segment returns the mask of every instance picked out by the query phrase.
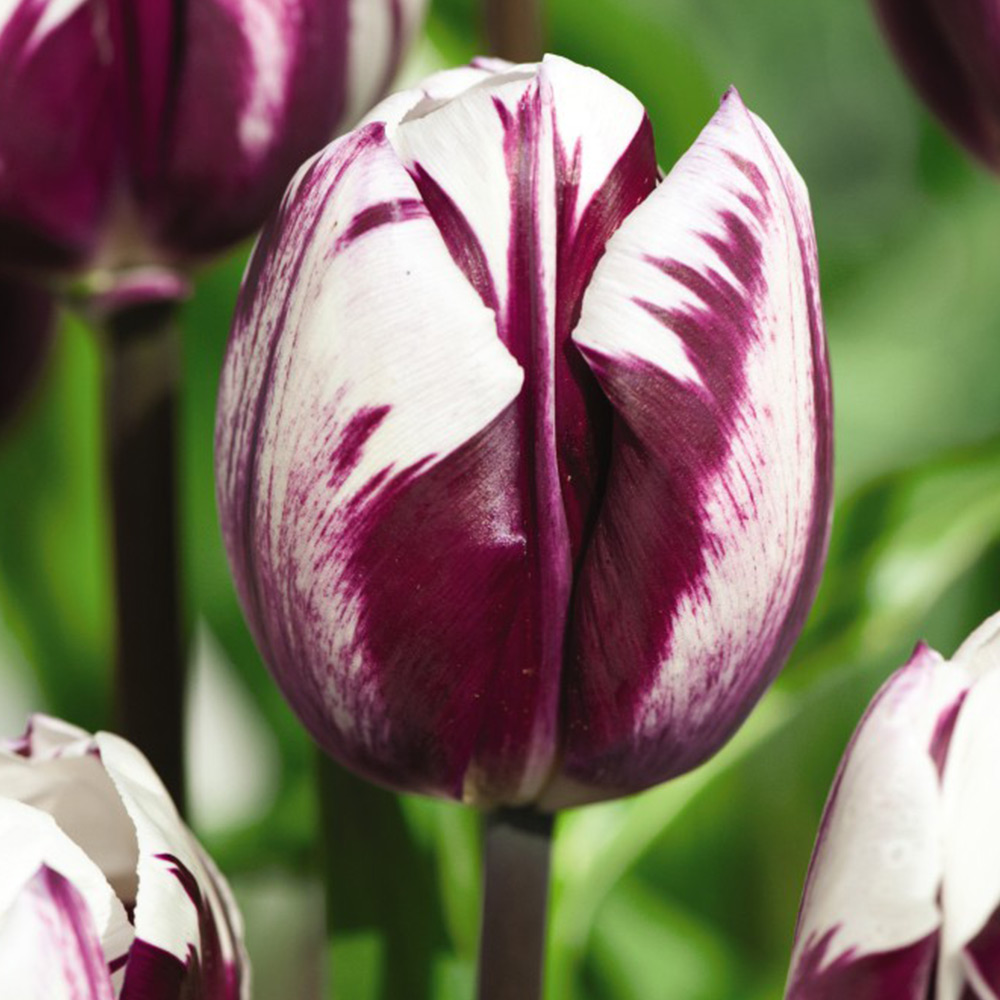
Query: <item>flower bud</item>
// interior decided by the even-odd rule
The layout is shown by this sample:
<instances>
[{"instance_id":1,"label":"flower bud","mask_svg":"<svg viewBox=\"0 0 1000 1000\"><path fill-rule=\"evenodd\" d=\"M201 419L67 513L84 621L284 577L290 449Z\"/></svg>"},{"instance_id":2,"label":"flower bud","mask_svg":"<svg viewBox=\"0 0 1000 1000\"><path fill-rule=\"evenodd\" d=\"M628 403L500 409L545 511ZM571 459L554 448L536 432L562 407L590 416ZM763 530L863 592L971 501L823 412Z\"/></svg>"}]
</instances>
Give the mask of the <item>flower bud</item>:
<instances>
[{"instance_id":1,"label":"flower bud","mask_svg":"<svg viewBox=\"0 0 1000 1000\"><path fill-rule=\"evenodd\" d=\"M226 883L178 815L163 786L144 757L129 742L107 733L89 734L52 718L34 716L22 738L0 745L0 843L4 860L0 870L0 973L5 997L44 997L48 1000L173 1000L196 996L208 1000L249 1000L249 972L241 940L241 920Z\"/></svg>"},{"instance_id":2,"label":"flower bud","mask_svg":"<svg viewBox=\"0 0 1000 1000\"><path fill-rule=\"evenodd\" d=\"M977 629L949 662L925 646L919 646L909 663L894 674L875 697L847 748L827 803L803 892L786 1000L833 1000L844 997L891 997L903 1000L993 1000L1000 992L1000 734L1000 615Z\"/></svg>"},{"instance_id":3,"label":"flower bud","mask_svg":"<svg viewBox=\"0 0 1000 1000\"><path fill-rule=\"evenodd\" d=\"M16 412L37 381L52 343L55 320L52 298L40 290L0 277L0 314L3 318L5 329L0 339L0 431Z\"/></svg>"},{"instance_id":4,"label":"flower bud","mask_svg":"<svg viewBox=\"0 0 1000 1000\"><path fill-rule=\"evenodd\" d=\"M534 67L487 62L432 77L421 88L389 98L358 128L303 166L259 241L242 288L221 384L216 439L217 489L223 532L241 601L263 656L306 727L333 757L382 783L483 804L536 802L549 809L638 790L696 766L728 739L783 663L809 608L824 557L830 509L830 401L811 218L804 186L769 130L731 92L689 153L660 181L649 120L635 97L598 73L553 56Z\"/></svg>"},{"instance_id":5,"label":"flower bud","mask_svg":"<svg viewBox=\"0 0 1000 1000\"><path fill-rule=\"evenodd\" d=\"M959 142L991 169L1000 172L1000 9L994 0L873 0L874 7L888 39L912 83L931 109Z\"/></svg>"},{"instance_id":6,"label":"flower bud","mask_svg":"<svg viewBox=\"0 0 1000 1000\"><path fill-rule=\"evenodd\" d=\"M301 161L362 113L389 83L426 0L195 0L185 4L123 0L11 0L0 13L0 206L0 265L62 270L173 266L223 249L256 230Z\"/></svg>"}]
</instances>

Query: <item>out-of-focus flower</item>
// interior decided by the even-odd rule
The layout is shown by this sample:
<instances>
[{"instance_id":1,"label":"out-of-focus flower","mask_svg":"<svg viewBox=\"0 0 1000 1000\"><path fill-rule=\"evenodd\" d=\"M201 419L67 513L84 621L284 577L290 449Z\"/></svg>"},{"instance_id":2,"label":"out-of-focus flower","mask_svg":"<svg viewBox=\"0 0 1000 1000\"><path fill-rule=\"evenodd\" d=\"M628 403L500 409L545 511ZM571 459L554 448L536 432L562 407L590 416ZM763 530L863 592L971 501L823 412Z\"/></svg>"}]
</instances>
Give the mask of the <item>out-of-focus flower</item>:
<instances>
[{"instance_id":1,"label":"out-of-focus flower","mask_svg":"<svg viewBox=\"0 0 1000 1000\"><path fill-rule=\"evenodd\" d=\"M847 748L827 803L810 866L798 924L786 1000L993 1000L1000 995L1000 656L1000 614L979 627L948 663L926 646L919 646L909 663L894 674L875 697Z\"/></svg>"},{"instance_id":2,"label":"out-of-focus flower","mask_svg":"<svg viewBox=\"0 0 1000 1000\"><path fill-rule=\"evenodd\" d=\"M942 122L967 149L993 170L1000 171L1000 5L994 0L872 0L876 13L895 52L916 89Z\"/></svg>"},{"instance_id":3,"label":"out-of-focus flower","mask_svg":"<svg viewBox=\"0 0 1000 1000\"><path fill-rule=\"evenodd\" d=\"M52 342L55 320L53 303L50 296L41 291L20 283L0 277L0 315L4 327L0 335L0 429L11 418L37 381Z\"/></svg>"},{"instance_id":4,"label":"out-of-focus flower","mask_svg":"<svg viewBox=\"0 0 1000 1000\"><path fill-rule=\"evenodd\" d=\"M536 802L548 809L641 789L698 765L732 734L781 666L805 618L821 571L830 514L830 400L811 217L805 187L769 130L732 91L689 153L660 181L649 120L635 97L597 72L551 56L535 67L486 62L432 77L420 88L388 98L356 131L328 147L300 171L259 242L243 286L221 384L216 455L220 518L239 594L262 654L309 731L336 758L381 783L484 804Z\"/></svg>"},{"instance_id":5,"label":"out-of-focus flower","mask_svg":"<svg viewBox=\"0 0 1000 1000\"><path fill-rule=\"evenodd\" d=\"M54 719L35 715L23 737L0 747L0 981L4 997L55 1000L180 1000L248 1000L249 972L241 941L241 921L224 880L179 817L169 797L145 758L129 743L108 733L89 734Z\"/></svg>"},{"instance_id":6,"label":"out-of-focus flower","mask_svg":"<svg viewBox=\"0 0 1000 1000\"><path fill-rule=\"evenodd\" d=\"M257 229L301 161L364 112L386 87L421 16L426 0L153 0L11 0L0 9L0 266L35 267L46 271L171 266L218 251Z\"/></svg>"}]
</instances>

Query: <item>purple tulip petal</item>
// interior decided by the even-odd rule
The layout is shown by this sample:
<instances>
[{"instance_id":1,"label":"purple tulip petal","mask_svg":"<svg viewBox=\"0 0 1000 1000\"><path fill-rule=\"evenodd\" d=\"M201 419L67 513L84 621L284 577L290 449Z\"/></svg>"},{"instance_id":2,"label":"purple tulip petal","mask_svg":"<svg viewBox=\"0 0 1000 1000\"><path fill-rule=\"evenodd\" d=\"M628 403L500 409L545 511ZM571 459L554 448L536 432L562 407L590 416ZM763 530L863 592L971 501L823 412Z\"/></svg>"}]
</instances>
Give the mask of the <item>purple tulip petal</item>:
<instances>
[{"instance_id":1,"label":"purple tulip petal","mask_svg":"<svg viewBox=\"0 0 1000 1000\"><path fill-rule=\"evenodd\" d=\"M45 292L8 279L0 278L0 314L3 318L4 331L0 338L0 429L13 416L37 382L53 340L55 313L52 298Z\"/></svg>"},{"instance_id":2,"label":"purple tulip petal","mask_svg":"<svg viewBox=\"0 0 1000 1000\"><path fill-rule=\"evenodd\" d=\"M530 797L551 769L571 563L597 479L595 447L574 418L561 428L557 413L580 415L592 401L605 406L588 373L567 361L565 349L582 290L608 235L656 182L649 125L635 100L599 75L547 59L537 80L522 70L500 75L451 104L415 92L372 113L393 120L364 127L320 157L297 182L273 231L264 236L247 280L223 383L218 439L220 510L238 585L264 654L308 728L334 756L387 783L476 800ZM587 158L585 107L604 109L588 127L605 128L598 159ZM577 468L583 484L567 484L566 470Z\"/></svg>"},{"instance_id":3,"label":"purple tulip petal","mask_svg":"<svg viewBox=\"0 0 1000 1000\"><path fill-rule=\"evenodd\" d=\"M917 91L957 139L992 169L1000 171L1000 59L1000 8L994 0L873 0L873 4L889 39Z\"/></svg>"},{"instance_id":4,"label":"purple tulip petal","mask_svg":"<svg viewBox=\"0 0 1000 1000\"><path fill-rule=\"evenodd\" d=\"M366 110L393 72L422 9L423 0L209 0L181 5L173 0L116 0L118 49L129 57L122 67L121 90L127 96L134 186L141 212L157 241L178 252L201 254L213 252L251 233L276 203L297 166L332 137L350 114ZM374 72L379 82L366 79Z\"/></svg>"},{"instance_id":5,"label":"purple tulip petal","mask_svg":"<svg viewBox=\"0 0 1000 1000\"><path fill-rule=\"evenodd\" d=\"M846 750L825 809L804 890L788 987L787 1000L831 1000L835 997L897 996L909 1000L926 1000L942 919L938 900L946 867L942 847L946 829L936 746L966 694L971 678L959 665L948 664L928 648L920 646L909 663L894 674L873 700Z\"/></svg>"},{"instance_id":6,"label":"purple tulip petal","mask_svg":"<svg viewBox=\"0 0 1000 1000\"><path fill-rule=\"evenodd\" d=\"M76 264L93 248L112 187L116 122L110 105L112 74L100 42L100 5L94 0L10 0L0 14L0 146L0 245L3 265L61 268Z\"/></svg>"},{"instance_id":7,"label":"purple tulip petal","mask_svg":"<svg viewBox=\"0 0 1000 1000\"><path fill-rule=\"evenodd\" d=\"M817 585L827 543L831 502L830 396L811 219L805 189L770 132L731 91L701 137L652 196L630 216L610 243L586 294L581 321L573 336L615 410L611 465L593 539L583 561L572 619L563 711L565 782L549 791L553 804L639 789L681 773L704 760L732 734L783 663L803 623Z\"/></svg>"},{"instance_id":8,"label":"purple tulip petal","mask_svg":"<svg viewBox=\"0 0 1000 1000\"><path fill-rule=\"evenodd\" d=\"M91 913L82 896L62 874L43 865L21 891L0 920L0 977L5 998L44 998L48 1000L114 1000L111 979Z\"/></svg>"}]
</instances>

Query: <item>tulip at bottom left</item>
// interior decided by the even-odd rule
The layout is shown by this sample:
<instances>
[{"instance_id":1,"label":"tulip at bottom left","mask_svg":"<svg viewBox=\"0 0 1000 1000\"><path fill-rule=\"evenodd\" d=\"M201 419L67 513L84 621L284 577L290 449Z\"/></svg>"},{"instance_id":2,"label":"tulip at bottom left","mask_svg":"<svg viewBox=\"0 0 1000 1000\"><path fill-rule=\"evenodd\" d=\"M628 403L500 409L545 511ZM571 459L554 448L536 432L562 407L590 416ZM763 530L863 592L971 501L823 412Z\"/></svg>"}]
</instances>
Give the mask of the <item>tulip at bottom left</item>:
<instances>
[{"instance_id":1,"label":"tulip at bottom left","mask_svg":"<svg viewBox=\"0 0 1000 1000\"><path fill-rule=\"evenodd\" d=\"M249 1000L249 967L243 947L241 919L224 879L183 822L164 787L144 756L126 740L103 731L92 735L54 718L33 716L23 736L0 744L0 1000Z\"/></svg>"}]
</instances>

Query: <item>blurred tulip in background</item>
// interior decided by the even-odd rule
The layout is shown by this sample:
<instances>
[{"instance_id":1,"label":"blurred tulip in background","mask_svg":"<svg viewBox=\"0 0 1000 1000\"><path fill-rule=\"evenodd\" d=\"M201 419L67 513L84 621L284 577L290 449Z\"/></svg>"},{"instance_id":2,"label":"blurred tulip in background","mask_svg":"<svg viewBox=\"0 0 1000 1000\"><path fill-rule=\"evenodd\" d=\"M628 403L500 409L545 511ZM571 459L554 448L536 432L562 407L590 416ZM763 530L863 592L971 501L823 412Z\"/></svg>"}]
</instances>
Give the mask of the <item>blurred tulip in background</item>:
<instances>
[{"instance_id":1,"label":"blurred tulip in background","mask_svg":"<svg viewBox=\"0 0 1000 1000\"><path fill-rule=\"evenodd\" d=\"M334 758L387 785L489 805L535 803L550 809L637 791L697 766L729 739L784 662L809 609L824 559L831 507L830 396L811 213L804 185L769 129L730 91L702 135L664 181L658 176L651 125L639 101L606 77L562 58L524 67L483 60L385 100L356 130L303 166L264 232L245 276L221 384L215 447L223 534L240 598L261 652L307 729Z\"/></svg>"},{"instance_id":2,"label":"blurred tulip in background","mask_svg":"<svg viewBox=\"0 0 1000 1000\"><path fill-rule=\"evenodd\" d=\"M993 171L1000 171L1000 5L994 0L873 0L874 7L892 46L915 88L956 139Z\"/></svg>"},{"instance_id":3,"label":"blurred tulip in background","mask_svg":"<svg viewBox=\"0 0 1000 1000\"><path fill-rule=\"evenodd\" d=\"M981 625L948 662L927 646L919 646L909 663L894 674L875 697L845 753L823 817L803 897L787 997L791 1000L892 997L901 1000L993 1000L1000 992L1000 767L1000 615Z\"/></svg>"},{"instance_id":4,"label":"blurred tulip in background","mask_svg":"<svg viewBox=\"0 0 1000 1000\"><path fill-rule=\"evenodd\" d=\"M171 267L215 253L256 230L300 162L367 109L391 81L408 39L419 25L425 0L268 0L264 2L203 0L180 4L157 0L136 4L122 0L13 0L0 15L0 266L53 272Z\"/></svg>"},{"instance_id":5,"label":"blurred tulip in background","mask_svg":"<svg viewBox=\"0 0 1000 1000\"><path fill-rule=\"evenodd\" d=\"M241 920L223 878L180 819L170 798L146 760L131 744L109 733L90 734L46 716L33 716L23 737L0 746L0 947L3 997L55 1000L179 1000L195 996L207 1000L249 1000L250 977L241 937Z\"/></svg>"}]
</instances>

